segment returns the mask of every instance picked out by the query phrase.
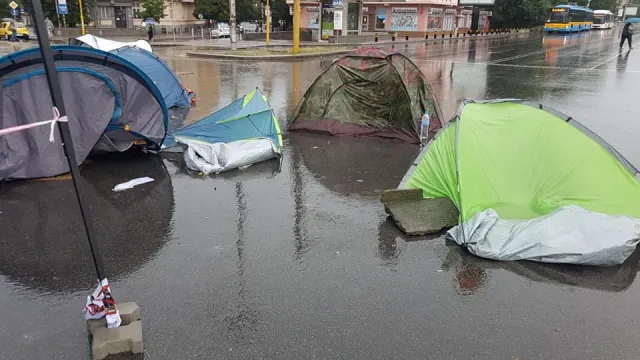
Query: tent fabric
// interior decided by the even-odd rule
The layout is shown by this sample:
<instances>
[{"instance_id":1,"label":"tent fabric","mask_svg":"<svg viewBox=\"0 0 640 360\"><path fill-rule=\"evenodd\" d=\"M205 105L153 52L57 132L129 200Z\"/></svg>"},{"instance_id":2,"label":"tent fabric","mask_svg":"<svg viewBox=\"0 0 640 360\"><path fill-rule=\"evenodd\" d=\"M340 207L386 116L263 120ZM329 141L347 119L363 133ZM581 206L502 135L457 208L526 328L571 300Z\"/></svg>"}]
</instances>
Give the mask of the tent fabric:
<instances>
[{"instance_id":1,"label":"tent fabric","mask_svg":"<svg viewBox=\"0 0 640 360\"><path fill-rule=\"evenodd\" d=\"M204 173L221 172L248 165L279 156L283 145L281 132L277 119L264 94L258 88L214 113L196 122L177 130L169 135L165 144L165 149L172 148L180 144L186 146L185 159L189 167L193 170L198 170Z\"/></svg>"},{"instance_id":2,"label":"tent fabric","mask_svg":"<svg viewBox=\"0 0 640 360\"><path fill-rule=\"evenodd\" d=\"M100 50L108 52L119 49L124 47L133 46L140 48L149 52L153 52L150 44L145 40L138 40L134 42L123 42L106 39L98 37L92 34L87 34L81 36L74 39L70 39L70 45L84 45Z\"/></svg>"},{"instance_id":3,"label":"tent fabric","mask_svg":"<svg viewBox=\"0 0 640 360\"><path fill-rule=\"evenodd\" d=\"M156 55L142 48L135 46L127 45L109 51L127 60L135 65L149 76L158 87L168 108L177 107L191 107L191 99L195 93L189 93L182 85L174 73L163 60Z\"/></svg>"},{"instance_id":4,"label":"tent fabric","mask_svg":"<svg viewBox=\"0 0 640 360\"><path fill-rule=\"evenodd\" d=\"M168 108L177 107L190 107L195 94L195 92L185 88L180 82L175 74L164 61L154 54L151 47L147 41L143 40L139 40L135 42L120 42L101 38L91 34L87 34L74 39L69 39L70 44L75 45L82 45L116 54L129 61L146 73L154 82L160 90Z\"/></svg>"},{"instance_id":5,"label":"tent fabric","mask_svg":"<svg viewBox=\"0 0 640 360\"><path fill-rule=\"evenodd\" d=\"M419 68L410 60L400 53L390 52L375 48L360 48L340 58L330 65L314 82L306 92L289 125L288 129L292 131L299 130L327 133L334 135L346 135L395 139L406 142L419 143L419 122L425 111L429 112L431 119L429 130L432 136L442 125L442 116L435 96Z\"/></svg>"},{"instance_id":6,"label":"tent fabric","mask_svg":"<svg viewBox=\"0 0 640 360\"><path fill-rule=\"evenodd\" d=\"M53 46L53 52L64 98L70 128L74 141L76 159L79 164L87 157L101 137L106 136L113 142L138 142L152 149L158 149L164 140L168 121L168 113L159 90L142 71L124 59L112 54L89 48L69 46ZM0 128L9 128L52 118L52 104L38 48L32 48L0 58L0 81L2 85L0 123ZM24 179L54 176L68 172L68 167L57 133L55 143L49 142L49 127L40 127L0 137L0 180Z\"/></svg>"},{"instance_id":7,"label":"tent fabric","mask_svg":"<svg viewBox=\"0 0 640 360\"><path fill-rule=\"evenodd\" d=\"M576 231L593 216L606 216L602 224L616 224L617 217L626 217L640 228L640 183L637 169L612 147L570 117L538 104L532 104L515 100L484 102L465 101L455 119L428 144L401 183L401 187L422 189L424 198L449 197L460 209L461 223L450 234L461 244L468 246L490 246L495 252L480 252L498 259L512 259L515 249L508 246L520 240L515 231L496 231L497 227L514 226L524 227L531 231L527 240L532 240L534 231L521 224L543 217L552 217L547 223L561 224L555 220L561 215L567 228L576 230L569 233L556 232L554 237L541 237L536 250L529 253L534 260L547 259L554 257L539 247L544 246L559 250L563 241L573 241L576 246L574 253L585 254L595 250L587 244L602 244L602 238L594 238L595 234ZM622 243L633 247L640 239L638 230L621 231L612 226L606 229L611 231L607 244L614 248ZM555 254L557 262L581 262L565 254ZM609 265L609 259L595 258L587 261ZM484 226L481 237L478 232Z\"/></svg>"}]
</instances>

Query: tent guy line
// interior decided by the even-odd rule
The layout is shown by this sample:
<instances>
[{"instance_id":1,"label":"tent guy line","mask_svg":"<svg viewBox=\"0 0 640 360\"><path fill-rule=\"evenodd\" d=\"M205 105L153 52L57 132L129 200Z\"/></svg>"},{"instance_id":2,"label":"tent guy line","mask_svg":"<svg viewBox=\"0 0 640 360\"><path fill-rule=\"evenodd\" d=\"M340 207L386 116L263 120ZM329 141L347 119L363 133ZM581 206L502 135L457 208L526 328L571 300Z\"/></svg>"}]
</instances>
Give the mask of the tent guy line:
<instances>
[{"instance_id":1,"label":"tent guy line","mask_svg":"<svg viewBox=\"0 0 640 360\"><path fill-rule=\"evenodd\" d=\"M54 137L55 127L58 122L68 122L67 116L60 116L59 110L54 105L53 110L54 119L48 120L22 125L11 127L4 129L0 129L0 136L7 135L16 132L30 129L41 126L48 125L51 127L50 132L49 141L54 143Z\"/></svg>"}]
</instances>

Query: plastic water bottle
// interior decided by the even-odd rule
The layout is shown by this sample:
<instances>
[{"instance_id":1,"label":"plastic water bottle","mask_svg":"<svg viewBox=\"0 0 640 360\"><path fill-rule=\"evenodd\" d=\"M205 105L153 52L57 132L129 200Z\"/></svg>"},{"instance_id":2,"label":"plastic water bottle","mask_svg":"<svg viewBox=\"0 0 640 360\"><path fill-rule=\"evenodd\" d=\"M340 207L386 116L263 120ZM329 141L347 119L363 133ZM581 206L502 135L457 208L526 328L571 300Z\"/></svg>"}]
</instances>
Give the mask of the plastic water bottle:
<instances>
[{"instance_id":1,"label":"plastic water bottle","mask_svg":"<svg viewBox=\"0 0 640 360\"><path fill-rule=\"evenodd\" d=\"M429 114L427 110L425 110L425 112L422 118L421 122L420 137L420 141L422 145L425 145L427 141L429 132L430 118Z\"/></svg>"}]
</instances>

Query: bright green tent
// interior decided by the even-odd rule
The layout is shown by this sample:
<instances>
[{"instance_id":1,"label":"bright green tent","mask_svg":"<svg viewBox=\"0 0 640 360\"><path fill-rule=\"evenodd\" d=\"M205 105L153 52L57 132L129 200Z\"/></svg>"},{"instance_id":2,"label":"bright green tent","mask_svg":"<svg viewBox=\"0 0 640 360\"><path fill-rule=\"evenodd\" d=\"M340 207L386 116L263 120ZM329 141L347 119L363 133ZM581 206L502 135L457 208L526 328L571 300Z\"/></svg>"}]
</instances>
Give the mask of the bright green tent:
<instances>
[{"instance_id":1,"label":"bright green tent","mask_svg":"<svg viewBox=\"0 0 640 360\"><path fill-rule=\"evenodd\" d=\"M550 252L534 256L514 256L505 253L506 242L497 247L495 236L511 237L513 231L518 231L519 250L527 247L526 238L537 239L542 234L531 234L533 226L546 226L544 237L552 237L546 245L564 251L573 252L553 241L567 241L566 229L584 228L583 222L599 223L602 230L613 224L612 220L626 222L615 226L640 226L640 185L638 171L613 148L572 118L546 107L517 100L498 100L483 102L465 101L456 116L422 152L401 183L401 187L422 189L424 198L449 197L460 210L461 225L455 230L460 244L485 247L490 258L512 260L525 258L544 261L610 264L610 260L582 261L573 258L566 261L557 258L549 259ZM640 230L629 229L619 240L627 246L625 259L640 239ZM611 239L590 239L589 234L570 237L571 241L588 242L605 247L615 241ZM555 232L547 228L553 225L563 227ZM590 255L597 250L589 248ZM597 219L607 222L603 226Z\"/></svg>"}]
</instances>

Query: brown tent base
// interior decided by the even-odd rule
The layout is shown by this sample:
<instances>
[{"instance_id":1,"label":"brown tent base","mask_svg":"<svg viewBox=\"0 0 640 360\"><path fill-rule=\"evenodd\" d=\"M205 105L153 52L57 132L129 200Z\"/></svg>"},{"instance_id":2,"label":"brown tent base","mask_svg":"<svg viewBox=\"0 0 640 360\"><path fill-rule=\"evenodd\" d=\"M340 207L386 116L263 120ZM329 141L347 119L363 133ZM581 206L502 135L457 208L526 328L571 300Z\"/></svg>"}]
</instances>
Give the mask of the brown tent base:
<instances>
[{"instance_id":1,"label":"brown tent base","mask_svg":"<svg viewBox=\"0 0 640 360\"><path fill-rule=\"evenodd\" d=\"M351 136L369 138L378 138L392 140L405 143L410 143L419 144L419 140L413 131L389 127L385 128L377 128L359 124L342 122L337 120L325 119L311 121L301 121L292 123L288 130L291 131L303 131L327 134L337 136Z\"/></svg>"}]
</instances>

